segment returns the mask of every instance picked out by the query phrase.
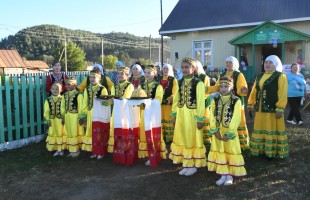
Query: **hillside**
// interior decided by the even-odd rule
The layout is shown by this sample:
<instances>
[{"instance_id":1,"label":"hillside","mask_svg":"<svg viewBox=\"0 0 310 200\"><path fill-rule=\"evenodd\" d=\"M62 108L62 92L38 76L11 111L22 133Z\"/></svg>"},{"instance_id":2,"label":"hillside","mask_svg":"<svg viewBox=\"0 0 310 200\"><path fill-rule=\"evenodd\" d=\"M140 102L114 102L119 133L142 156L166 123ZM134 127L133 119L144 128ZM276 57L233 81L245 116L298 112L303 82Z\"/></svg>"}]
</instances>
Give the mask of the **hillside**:
<instances>
[{"instance_id":1,"label":"hillside","mask_svg":"<svg viewBox=\"0 0 310 200\"><path fill-rule=\"evenodd\" d=\"M139 58L149 59L149 37L140 37L127 33L113 32L105 34L100 34L82 30L73 30L54 25L41 25L23 29L14 35L9 36L0 41L0 49L15 49L20 53L23 58L30 60L43 60L49 64L53 62L56 48L61 48L66 37L67 42L73 42L86 52L86 60L89 61L96 62L101 54L101 48L103 42L104 54L107 55L114 55L129 65ZM158 61L160 42L160 38L151 38L151 60L154 62ZM166 60L170 53L167 49L169 40L164 40L164 60Z\"/></svg>"}]
</instances>

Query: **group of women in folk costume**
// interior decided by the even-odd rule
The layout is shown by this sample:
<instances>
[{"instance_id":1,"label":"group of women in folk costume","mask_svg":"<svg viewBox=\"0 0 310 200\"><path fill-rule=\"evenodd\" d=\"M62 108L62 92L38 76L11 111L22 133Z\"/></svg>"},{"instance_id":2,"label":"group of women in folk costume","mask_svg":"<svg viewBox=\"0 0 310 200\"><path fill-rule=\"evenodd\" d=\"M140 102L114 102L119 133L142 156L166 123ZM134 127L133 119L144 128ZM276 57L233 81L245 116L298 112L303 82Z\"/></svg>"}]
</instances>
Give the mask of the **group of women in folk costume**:
<instances>
[{"instance_id":1,"label":"group of women in folk costume","mask_svg":"<svg viewBox=\"0 0 310 200\"><path fill-rule=\"evenodd\" d=\"M100 159L109 152L113 154L113 162L130 166L139 158L148 158L145 164L155 168L161 159L165 159L167 151L163 137L168 143L172 140L169 157L174 164L182 164L182 168L179 172L180 175L190 176L196 173L198 168L208 166L209 171L214 171L222 176L216 181L217 185L229 185L233 183L233 176L242 176L246 175L241 149L249 148L249 140L244 111L244 98L248 92L247 84L243 75L239 70L239 61L234 57L229 55L226 59L226 70L219 76L215 86L210 86L209 77L205 74L201 64L191 58L184 58L181 63L182 79L178 81L173 76L173 70L171 65L163 65L163 76L159 78L158 82L154 79L157 71L153 65L148 65L143 73L140 65L136 64L132 66L132 76L129 80L130 69L126 67L118 67L117 74L118 82L115 86L111 80L105 76L101 66L94 69L78 88L81 92L84 88L84 97L75 90L74 79L68 79L68 91L62 98L61 93L61 85L57 83L53 84L51 91L52 95L46 100L44 116L49 127L49 134L47 140L47 150L55 152L54 156L63 155L63 149L68 149L72 157L78 155L79 149L92 152L92 158ZM287 89L286 76L279 72L282 65L278 57L272 55L266 59L264 66L266 72L257 77L248 102L248 108L256 111L254 130L251 140L251 155L265 154L269 159L278 156L283 158L288 156L288 148L283 116L283 110L286 105ZM128 100L134 91L144 90L149 99ZM114 100L100 101L98 97L110 94L114 96ZM211 145L207 158L204 137ZM82 125L86 116L87 120L86 131L84 135ZM62 124L72 119L75 123L63 126ZM115 105L111 117L111 104ZM157 122L161 117L162 121Z\"/></svg>"}]
</instances>

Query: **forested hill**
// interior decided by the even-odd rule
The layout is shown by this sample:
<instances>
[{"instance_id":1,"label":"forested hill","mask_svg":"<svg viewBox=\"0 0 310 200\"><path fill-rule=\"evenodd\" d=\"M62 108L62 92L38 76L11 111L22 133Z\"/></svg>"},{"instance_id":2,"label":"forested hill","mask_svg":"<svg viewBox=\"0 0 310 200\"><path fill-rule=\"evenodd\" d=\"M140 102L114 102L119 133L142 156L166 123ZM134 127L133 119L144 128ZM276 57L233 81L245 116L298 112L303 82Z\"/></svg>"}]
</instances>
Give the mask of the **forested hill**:
<instances>
[{"instance_id":1,"label":"forested hill","mask_svg":"<svg viewBox=\"0 0 310 200\"><path fill-rule=\"evenodd\" d=\"M56 49L62 49L64 45L65 37L67 42L72 42L77 44L86 54L86 60L94 62L98 61L101 54L102 41L103 41L104 55L114 55L127 64L139 58L149 59L149 37L140 37L127 33L113 32L105 34L100 34L82 30L73 30L54 25L40 25L24 29L13 35L8 36L0 41L0 49L16 49L25 59L32 60L43 60L49 64L53 63ZM158 61L159 54L160 38L151 38L152 53L151 56L153 62ZM169 57L169 52L164 50L164 58ZM168 46L168 40L164 40L164 44L165 50Z\"/></svg>"}]
</instances>

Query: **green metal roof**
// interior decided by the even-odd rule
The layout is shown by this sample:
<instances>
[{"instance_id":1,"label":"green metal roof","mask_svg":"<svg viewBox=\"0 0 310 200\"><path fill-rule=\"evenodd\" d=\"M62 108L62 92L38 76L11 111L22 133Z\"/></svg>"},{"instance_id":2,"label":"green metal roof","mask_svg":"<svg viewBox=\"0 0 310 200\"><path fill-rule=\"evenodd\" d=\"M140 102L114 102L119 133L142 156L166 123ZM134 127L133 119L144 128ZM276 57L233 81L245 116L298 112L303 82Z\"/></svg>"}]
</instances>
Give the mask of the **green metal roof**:
<instances>
[{"instance_id":1,"label":"green metal roof","mask_svg":"<svg viewBox=\"0 0 310 200\"><path fill-rule=\"evenodd\" d=\"M271 43L276 39L278 43L282 43L288 41L299 41L308 40L310 39L310 35L300 32L282 25L275 23L271 21L265 21L265 22L243 34L229 41L229 43L233 45L246 44L266 44Z\"/></svg>"}]
</instances>

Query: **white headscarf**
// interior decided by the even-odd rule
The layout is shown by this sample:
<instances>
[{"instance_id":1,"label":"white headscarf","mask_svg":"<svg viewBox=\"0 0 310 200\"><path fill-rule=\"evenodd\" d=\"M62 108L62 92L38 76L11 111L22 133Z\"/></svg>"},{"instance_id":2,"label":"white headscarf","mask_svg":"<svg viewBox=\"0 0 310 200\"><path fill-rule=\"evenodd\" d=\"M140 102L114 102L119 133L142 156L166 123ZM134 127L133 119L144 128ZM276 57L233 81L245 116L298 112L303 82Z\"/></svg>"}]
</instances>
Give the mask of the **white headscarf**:
<instances>
[{"instance_id":1,"label":"white headscarf","mask_svg":"<svg viewBox=\"0 0 310 200\"><path fill-rule=\"evenodd\" d=\"M96 67L98 67L100 71L101 74L104 75L104 71L102 65L98 64L94 64L96 65L93 65L93 69Z\"/></svg>"},{"instance_id":2,"label":"white headscarf","mask_svg":"<svg viewBox=\"0 0 310 200\"><path fill-rule=\"evenodd\" d=\"M283 70L282 62L281 61L278 57L279 56L273 55L268 56L265 60L265 61L269 60L267 61L272 61L276 67L276 71L282 72Z\"/></svg>"},{"instance_id":3,"label":"white headscarf","mask_svg":"<svg viewBox=\"0 0 310 200\"><path fill-rule=\"evenodd\" d=\"M133 68L137 68L140 73L141 76L144 76L144 73L141 66L139 64L135 64L132 66L132 70Z\"/></svg>"},{"instance_id":4,"label":"white headscarf","mask_svg":"<svg viewBox=\"0 0 310 200\"><path fill-rule=\"evenodd\" d=\"M203 74L205 74L205 71L204 70L201 62L197 60L195 60L197 69L198 75Z\"/></svg>"},{"instance_id":5,"label":"white headscarf","mask_svg":"<svg viewBox=\"0 0 310 200\"><path fill-rule=\"evenodd\" d=\"M239 63L237 59L238 58L232 57L234 56L230 56L226 58L226 61L231 61L233 65L233 71L239 71Z\"/></svg>"},{"instance_id":6,"label":"white headscarf","mask_svg":"<svg viewBox=\"0 0 310 200\"><path fill-rule=\"evenodd\" d=\"M163 69L167 67L168 69L168 76L173 76L174 78L174 74L172 65L168 64L164 64Z\"/></svg>"}]
</instances>

